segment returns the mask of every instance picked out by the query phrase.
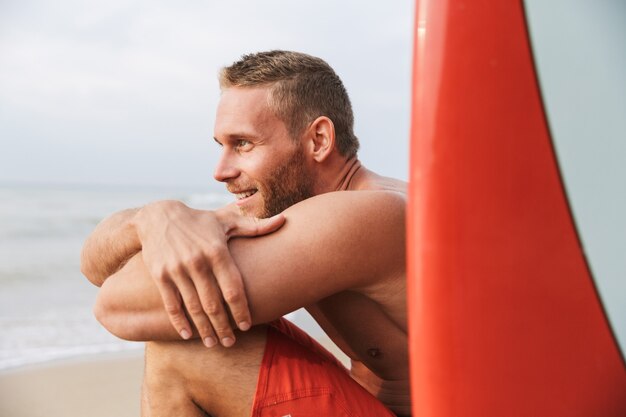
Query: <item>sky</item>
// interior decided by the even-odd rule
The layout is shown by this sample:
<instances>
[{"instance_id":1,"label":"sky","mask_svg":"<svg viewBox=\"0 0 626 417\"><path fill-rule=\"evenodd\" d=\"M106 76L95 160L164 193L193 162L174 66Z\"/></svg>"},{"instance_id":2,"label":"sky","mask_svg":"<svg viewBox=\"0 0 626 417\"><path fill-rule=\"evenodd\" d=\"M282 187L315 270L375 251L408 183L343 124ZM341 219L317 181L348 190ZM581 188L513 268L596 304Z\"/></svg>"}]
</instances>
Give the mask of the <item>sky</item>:
<instances>
[{"instance_id":1,"label":"sky","mask_svg":"<svg viewBox=\"0 0 626 417\"><path fill-rule=\"evenodd\" d=\"M0 181L96 184L162 185L203 186L213 182L212 173L219 151L211 138L219 92L216 75L220 68L237 60L242 54L271 49L297 50L324 58L341 77L351 97L355 115L355 131L361 142L360 157L365 166L381 174L403 179L408 178L408 145L413 14L413 1L380 2L311 0L151 1L131 0L85 1L75 0L0 0Z\"/></svg>"}]
</instances>

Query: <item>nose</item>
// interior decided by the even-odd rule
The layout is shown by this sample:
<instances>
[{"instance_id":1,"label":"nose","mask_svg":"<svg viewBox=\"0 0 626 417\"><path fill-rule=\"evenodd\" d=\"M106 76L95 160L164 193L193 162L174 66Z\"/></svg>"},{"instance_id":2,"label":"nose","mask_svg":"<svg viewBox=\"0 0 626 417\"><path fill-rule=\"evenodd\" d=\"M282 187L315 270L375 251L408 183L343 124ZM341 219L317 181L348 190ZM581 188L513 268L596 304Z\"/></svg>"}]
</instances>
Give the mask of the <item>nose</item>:
<instances>
[{"instance_id":1,"label":"nose","mask_svg":"<svg viewBox=\"0 0 626 417\"><path fill-rule=\"evenodd\" d=\"M227 152L222 152L222 153L215 168L213 176L217 181L224 182L236 178L240 173L239 169L235 165L232 160L227 154Z\"/></svg>"}]
</instances>

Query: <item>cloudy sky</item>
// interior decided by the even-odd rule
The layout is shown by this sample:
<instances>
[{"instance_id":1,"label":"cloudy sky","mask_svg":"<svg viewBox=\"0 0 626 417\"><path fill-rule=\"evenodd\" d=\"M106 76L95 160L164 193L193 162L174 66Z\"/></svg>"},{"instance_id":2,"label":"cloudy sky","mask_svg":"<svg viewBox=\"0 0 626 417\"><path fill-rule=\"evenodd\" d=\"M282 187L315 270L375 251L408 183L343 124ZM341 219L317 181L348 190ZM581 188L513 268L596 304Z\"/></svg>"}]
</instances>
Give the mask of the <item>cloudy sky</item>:
<instances>
[{"instance_id":1,"label":"cloudy sky","mask_svg":"<svg viewBox=\"0 0 626 417\"><path fill-rule=\"evenodd\" d=\"M0 181L56 182L203 186L213 181L211 175L219 151L211 139L219 91L216 79L217 69L232 62L244 53L272 49L292 49L319 56L328 61L342 77L352 99L356 118L355 130L362 142L361 159L368 167L386 175L407 179L411 56L412 44L413 1L376 2L315 0L154 1L0 0Z\"/></svg>"}]
</instances>

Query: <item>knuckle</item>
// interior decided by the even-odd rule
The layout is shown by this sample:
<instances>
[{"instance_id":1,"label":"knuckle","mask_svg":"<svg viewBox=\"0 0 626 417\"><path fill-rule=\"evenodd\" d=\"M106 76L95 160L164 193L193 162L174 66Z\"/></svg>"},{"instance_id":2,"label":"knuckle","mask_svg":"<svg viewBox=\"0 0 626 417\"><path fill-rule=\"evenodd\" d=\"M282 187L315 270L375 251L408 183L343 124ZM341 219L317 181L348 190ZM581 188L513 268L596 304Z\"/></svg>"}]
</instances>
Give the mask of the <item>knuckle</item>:
<instances>
[{"instance_id":1,"label":"knuckle","mask_svg":"<svg viewBox=\"0 0 626 417\"><path fill-rule=\"evenodd\" d=\"M213 330L211 326L207 324L203 324L201 325L197 325L198 331L201 335L206 336L212 335L213 334Z\"/></svg>"},{"instance_id":2,"label":"knuckle","mask_svg":"<svg viewBox=\"0 0 626 417\"><path fill-rule=\"evenodd\" d=\"M214 316L220 314L222 309L221 304L216 302L207 302L204 309L208 315Z\"/></svg>"},{"instance_id":3,"label":"knuckle","mask_svg":"<svg viewBox=\"0 0 626 417\"><path fill-rule=\"evenodd\" d=\"M167 303L169 304L165 304L164 308L168 315L175 318L180 316L181 313L180 308L178 305Z\"/></svg>"},{"instance_id":4,"label":"knuckle","mask_svg":"<svg viewBox=\"0 0 626 417\"><path fill-rule=\"evenodd\" d=\"M214 326L215 332L221 336L222 336L231 334L232 330L229 326L221 325L217 326Z\"/></svg>"},{"instance_id":5,"label":"knuckle","mask_svg":"<svg viewBox=\"0 0 626 417\"><path fill-rule=\"evenodd\" d=\"M187 303L187 309L190 314L194 316L198 316L203 314L204 310L202 309L201 305L196 302L190 302L192 303Z\"/></svg>"},{"instance_id":6,"label":"knuckle","mask_svg":"<svg viewBox=\"0 0 626 417\"><path fill-rule=\"evenodd\" d=\"M241 301L243 297L242 298L242 294L239 290L232 288L230 289L225 289L223 292L223 296L225 301L229 304L233 303L237 303Z\"/></svg>"},{"instance_id":7,"label":"knuckle","mask_svg":"<svg viewBox=\"0 0 626 417\"><path fill-rule=\"evenodd\" d=\"M224 254L225 246L222 242L218 241L214 241L208 244L204 247L204 252L208 258L212 260L221 258Z\"/></svg>"},{"instance_id":8,"label":"knuckle","mask_svg":"<svg viewBox=\"0 0 626 417\"><path fill-rule=\"evenodd\" d=\"M183 264L179 262L178 262L170 264L169 268L170 272L171 270L170 275L182 275L185 273L185 269Z\"/></svg>"},{"instance_id":9,"label":"knuckle","mask_svg":"<svg viewBox=\"0 0 626 417\"><path fill-rule=\"evenodd\" d=\"M205 264L205 257L203 253L201 252L194 252L187 257L186 263L195 269L201 269Z\"/></svg>"},{"instance_id":10,"label":"knuckle","mask_svg":"<svg viewBox=\"0 0 626 417\"><path fill-rule=\"evenodd\" d=\"M169 277L168 269L164 266L159 266L154 268L153 267L151 274L156 281L164 283L164 282L168 281Z\"/></svg>"}]
</instances>

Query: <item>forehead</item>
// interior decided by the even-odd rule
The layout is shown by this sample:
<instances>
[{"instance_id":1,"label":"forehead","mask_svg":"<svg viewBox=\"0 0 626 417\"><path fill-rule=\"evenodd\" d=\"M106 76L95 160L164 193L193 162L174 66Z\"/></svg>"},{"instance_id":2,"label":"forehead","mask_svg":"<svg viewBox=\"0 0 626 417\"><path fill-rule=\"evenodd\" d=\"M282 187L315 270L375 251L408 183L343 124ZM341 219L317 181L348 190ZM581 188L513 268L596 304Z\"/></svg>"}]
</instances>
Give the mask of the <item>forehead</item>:
<instances>
[{"instance_id":1,"label":"forehead","mask_svg":"<svg viewBox=\"0 0 626 417\"><path fill-rule=\"evenodd\" d=\"M268 87L260 88L230 88L223 90L217 109L214 134L217 139L228 136L244 136L257 135L262 136L269 132L281 127L284 129L284 124L271 110L268 103L270 91Z\"/></svg>"}]
</instances>

